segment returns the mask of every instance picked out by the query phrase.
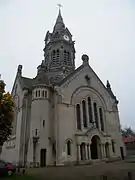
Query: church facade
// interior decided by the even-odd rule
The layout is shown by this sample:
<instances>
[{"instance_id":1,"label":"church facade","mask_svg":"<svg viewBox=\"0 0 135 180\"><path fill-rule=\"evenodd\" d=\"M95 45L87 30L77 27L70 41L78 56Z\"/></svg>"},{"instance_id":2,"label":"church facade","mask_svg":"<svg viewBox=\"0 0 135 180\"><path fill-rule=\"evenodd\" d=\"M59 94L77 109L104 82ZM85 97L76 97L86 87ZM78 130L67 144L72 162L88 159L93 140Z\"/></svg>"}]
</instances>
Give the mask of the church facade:
<instances>
[{"instance_id":1,"label":"church facade","mask_svg":"<svg viewBox=\"0 0 135 180\"><path fill-rule=\"evenodd\" d=\"M120 125L118 107L118 101L112 91L108 80L106 87L101 81L89 64L89 58L86 54L82 55L82 65L75 70L75 53L74 42L71 33L65 26L60 10L52 33L48 31L45 38L44 59L37 69L37 74L35 78L31 79L32 78L23 77L22 72L22 65L18 66L16 78L13 87L12 92L15 102L15 116L13 124L13 133L11 137L4 145L2 151L1 158L22 165L28 164L32 166L43 166L72 164L83 164L94 161L106 160L112 158L119 158L125 154L125 150L120 131Z\"/></svg>"}]
</instances>

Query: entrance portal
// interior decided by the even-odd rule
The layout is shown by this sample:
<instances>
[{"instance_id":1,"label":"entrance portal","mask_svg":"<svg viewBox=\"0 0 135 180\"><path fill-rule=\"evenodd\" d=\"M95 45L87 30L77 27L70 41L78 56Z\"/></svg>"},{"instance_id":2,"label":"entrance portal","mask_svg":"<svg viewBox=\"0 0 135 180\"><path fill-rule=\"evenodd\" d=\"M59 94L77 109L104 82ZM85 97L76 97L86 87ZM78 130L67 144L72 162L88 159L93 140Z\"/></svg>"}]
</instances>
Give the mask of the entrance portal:
<instances>
[{"instance_id":1,"label":"entrance portal","mask_svg":"<svg viewBox=\"0 0 135 180\"><path fill-rule=\"evenodd\" d=\"M81 161L82 160L86 160L86 154L85 147L85 143L82 143L80 146Z\"/></svg>"},{"instance_id":2,"label":"entrance portal","mask_svg":"<svg viewBox=\"0 0 135 180\"><path fill-rule=\"evenodd\" d=\"M100 138L99 137L95 135L94 137L93 135L91 142L92 142L91 145L91 159L99 159L101 156L101 151L100 142Z\"/></svg>"},{"instance_id":3,"label":"entrance portal","mask_svg":"<svg viewBox=\"0 0 135 180\"><path fill-rule=\"evenodd\" d=\"M46 149L41 149L40 152L40 165L41 167L45 167L46 165Z\"/></svg>"}]
</instances>

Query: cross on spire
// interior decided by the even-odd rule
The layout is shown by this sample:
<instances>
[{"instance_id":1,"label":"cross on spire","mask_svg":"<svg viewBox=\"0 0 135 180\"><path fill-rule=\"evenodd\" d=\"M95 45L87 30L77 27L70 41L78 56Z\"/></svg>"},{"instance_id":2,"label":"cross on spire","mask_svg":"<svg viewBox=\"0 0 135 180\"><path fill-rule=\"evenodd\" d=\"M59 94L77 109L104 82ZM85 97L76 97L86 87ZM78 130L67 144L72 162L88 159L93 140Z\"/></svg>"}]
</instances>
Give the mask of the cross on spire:
<instances>
[{"instance_id":1,"label":"cross on spire","mask_svg":"<svg viewBox=\"0 0 135 180\"><path fill-rule=\"evenodd\" d=\"M59 12L61 9L60 8L63 6L61 4L57 4L58 8L59 6Z\"/></svg>"}]
</instances>

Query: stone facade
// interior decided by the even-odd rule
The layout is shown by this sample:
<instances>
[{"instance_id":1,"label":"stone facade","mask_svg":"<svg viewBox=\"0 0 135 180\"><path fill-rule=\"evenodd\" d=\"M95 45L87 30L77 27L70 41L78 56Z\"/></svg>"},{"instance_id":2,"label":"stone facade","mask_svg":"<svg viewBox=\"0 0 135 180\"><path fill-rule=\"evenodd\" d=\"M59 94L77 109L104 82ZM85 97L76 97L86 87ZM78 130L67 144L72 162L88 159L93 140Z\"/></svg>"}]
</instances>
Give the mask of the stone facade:
<instances>
[{"instance_id":1,"label":"stone facade","mask_svg":"<svg viewBox=\"0 0 135 180\"><path fill-rule=\"evenodd\" d=\"M112 158L118 158L124 155L125 157L125 150L120 131L120 125L118 107L118 102L111 89L109 82L107 80L107 86L104 85L89 64L89 59L87 55L82 55L82 65L75 70L75 56L74 41L72 41L72 36L68 29L66 28L61 15L60 10L52 34L48 31L45 38L44 59L38 67L37 75L34 79L27 78L22 76L22 66L19 65L15 81L13 87L12 92L15 102L15 118L13 124L13 134L10 140L4 144L2 151L1 158L22 165L42 166L59 165L74 163L78 164L91 162L97 160L104 160Z\"/></svg>"}]
</instances>

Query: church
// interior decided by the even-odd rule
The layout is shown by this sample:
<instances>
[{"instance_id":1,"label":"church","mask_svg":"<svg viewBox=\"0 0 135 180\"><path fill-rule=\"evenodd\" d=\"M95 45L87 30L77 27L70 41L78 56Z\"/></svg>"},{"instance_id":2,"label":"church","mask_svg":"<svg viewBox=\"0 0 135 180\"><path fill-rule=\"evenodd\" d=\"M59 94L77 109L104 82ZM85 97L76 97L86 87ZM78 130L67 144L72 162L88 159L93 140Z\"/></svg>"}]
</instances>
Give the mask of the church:
<instances>
[{"instance_id":1,"label":"church","mask_svg":"<svg viewBox=\"0 0 135 180\"><path fill-rule=\"evenodd\" d=\"M120 130L120 124L118 106L118 102L117 97L113 94L109 80L105 86L90 66L88 55L84 54L82 56L82 63L80 67L75 68L75 50L71 32L69 30L65 25L61 13L60 9L52 32L47 31L45 39L45 46L43 50L44 54L44 59L37 68L37 75L33 78L27 78L22 75L22 65L18 66L17 72L12 91L12 95L15 102L13 128L12 135L8 141L4 143L2 150L1 158L9 162L13 162L20 165L28 165L34 167L56 166L72 164L86 164L94 162L100 162L110 159L119 159L125 156L125 149Z\"/></svg>"}]
</instances>

